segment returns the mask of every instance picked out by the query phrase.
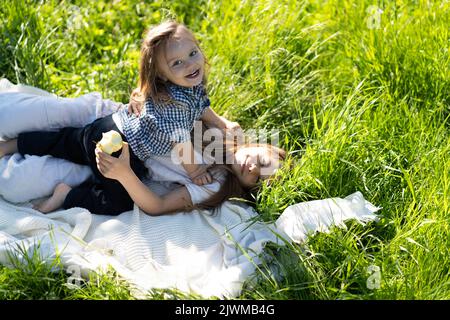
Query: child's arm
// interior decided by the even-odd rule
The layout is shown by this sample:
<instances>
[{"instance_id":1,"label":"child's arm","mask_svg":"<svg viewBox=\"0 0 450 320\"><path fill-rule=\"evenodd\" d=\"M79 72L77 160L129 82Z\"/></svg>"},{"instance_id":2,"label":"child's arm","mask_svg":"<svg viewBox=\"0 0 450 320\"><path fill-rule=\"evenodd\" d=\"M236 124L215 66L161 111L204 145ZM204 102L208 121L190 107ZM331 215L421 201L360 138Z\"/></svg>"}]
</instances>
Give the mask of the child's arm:
<instances>
[{"instance_id":1,"label":"child's arm","mask_svg":"<svg viewBox=\"0 0 450 320\"><path fill-rule=\"evenodd\" d=\"M233 130L240 129L240 125L236 122L229 121L229 120L223 117L218 115L209 107L204 112L201 118L208 126L218 128L222 130Z\"/></svg>"},{"instance_id":2,"label":"child's arm","mask_svg":"<svg viewBox=\"0 0 450 320\"><path fill-rule=\"evenodd\" d=\"M185 210L192 207L192 201L189 193L186 187L181 187L163 196L160 196L153 192L144 184L139 179L132 170L129 164L129 148L127 143L124 143L120 157L116 158L109 155L96 148L97 160L97 166L100 172L107 178L119 180L135 203L147 214L154 216Z\"/></svg>"},{"instance_id":3,"label":"child's arm","mask_svg":"<svg viewBox=\"0 0 450 320\"><path fill-rule=\"evenodd\" d=\"M174 151L181 163L181 164L186 171L193 182L198 185L203 185L212 182L212 178L210 174L206 170L205 166L195 163L194 148L191 142L189 141L183 143L179 143L174 146Z\"/></svg>"},{"instance_id":4,"label":"child's arm","mask_svg":"<svg viewBox=\"0 0 450 320\"><path fill-rule=\"evenodd\" d=\"M163 196L159 196L150 190L146 185L142 183L132 170L131 173L123 176L119 181L124 187L135 203L147 214L154 216L185 210L192 206L192 203L190 195L186 187L181 187Z\"/></svg>"}]
</instances>

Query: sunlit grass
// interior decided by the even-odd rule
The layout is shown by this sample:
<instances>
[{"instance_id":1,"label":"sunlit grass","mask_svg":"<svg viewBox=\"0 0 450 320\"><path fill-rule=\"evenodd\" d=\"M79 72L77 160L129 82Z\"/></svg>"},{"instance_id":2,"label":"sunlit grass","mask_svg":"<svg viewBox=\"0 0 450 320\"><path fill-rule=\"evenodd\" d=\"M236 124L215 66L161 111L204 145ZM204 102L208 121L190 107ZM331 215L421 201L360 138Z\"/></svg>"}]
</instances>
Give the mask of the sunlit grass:
<instances>
[{"instance_id":1,"label":"sunlit grass","mask_svg":"<svg viewBox=\"0 0 450 320\"><path fill-rule=\"evenodd\" d=\"M297 202L346 195L358 190L371 202L382 208L380 221L363 227L350 221L345 229L332 229L331 234L315 234L304 246L270 247L256 280L245 285L241 298L252 299L450 299L449 171L450 167L449 105L450 71L450 5L448 1L352 1L348 0L270 1L156 1L150 4L136 1L0 1L0 75L13 81L34 85L64 96L75 96L92 91L99 91L107 98L127 102L130 91L136 86L140 38L145 28L167 17L174 17L185 22L199 38L210 63L209 90L213 109L239 122L246 128L280 129L280 144L290 152L293 166L257 195L256 207L264 221L274 221L287 206ZM0 268L0 293L7 299L51 298L78 299L127 299L132 297L128 288L111 275L90 282L78 290L69 290L64 285L67 274L46 272L30 279L26 270ZM379 289L368 288L369 266L378 266L382 275ZM154 291L149 298L197 298L177 291ZM284 277L272 278L270 268L277 268Z\"/></svg>"}]
</instances>

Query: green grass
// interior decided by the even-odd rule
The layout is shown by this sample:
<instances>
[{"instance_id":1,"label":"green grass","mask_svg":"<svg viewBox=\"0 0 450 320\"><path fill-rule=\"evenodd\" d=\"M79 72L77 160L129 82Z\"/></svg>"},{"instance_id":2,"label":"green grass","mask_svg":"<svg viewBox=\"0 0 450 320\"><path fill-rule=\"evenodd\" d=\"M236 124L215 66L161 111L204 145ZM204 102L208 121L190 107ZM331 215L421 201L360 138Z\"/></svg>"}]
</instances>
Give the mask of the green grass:
<instances>
[{"instance_id":1,"label":"green grass","mask_svg":"<svg viewBox=\"0 0 450 320\"><path fill-rule=\"evenodd\" d=\"M359 189L371 203L382 207L381 220L363 227L350 221L345 230L334 228L330 234L316 234L303 246L267 247L268 259L254 281L247 283L240 298L251 299L450 299L449 169L450 165L449 105L450 87L450 1L352 1L348 0L272 1L157 1L147 4L135 1L0 1L0 75L13 81L37 86L64 96L75 96L96 90L108 98L126 102L130 91L136 86L140 38L145 28L167 17L174 17L186 23L198 37L210 61L209 91L213 107L220 113L240 122L242 126L280 130L280 144L291 152L295 167L258 194L256 207L265 221L273 221L288 206L297 202L347 195ZM126 285L119 285L113 274L94 279L78 290L69 289L65 284L68 274L51 272L36 259L33 270L0 268L0 296L5 299L127 299L132 297ZM379 289L368 289L369 266L380 267L381 282ZM149 294L149 298L198 298L175 291L156 291ZM372 23L370 5L376 5L383 10L375 29ZM267 270L272 266L278 267L284 278L273 278Z\"/></svg>"}]
</instances>

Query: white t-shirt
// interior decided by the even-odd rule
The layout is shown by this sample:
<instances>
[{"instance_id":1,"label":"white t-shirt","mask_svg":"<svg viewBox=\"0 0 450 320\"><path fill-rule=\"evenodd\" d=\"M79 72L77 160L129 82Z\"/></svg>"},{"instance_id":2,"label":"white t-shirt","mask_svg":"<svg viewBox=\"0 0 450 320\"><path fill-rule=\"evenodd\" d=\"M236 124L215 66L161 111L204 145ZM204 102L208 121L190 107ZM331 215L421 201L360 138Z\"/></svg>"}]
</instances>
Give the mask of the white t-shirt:
<instances>
[{"instance_id":1,"label":"white t-shirt","mask_svg":"<svg viewBox=\"0 0 450 320\"><path fill-rule=\"evenodd\" d=\"M219 191L220 187L224 183L227 172L223 169L217 169L209 171L212 175L213 179L212 183L200 186L193 183L191 179L181 164L177 164L173 162L170 156L153 156L145 161L145 165L149 170L152 181L157 181L167 186L176 183L184 185L187 189L191 197L191 200L194 205L203 202ZM195 151L196 163L204 163L203 158Z\"/></svg>"}]
</instances>

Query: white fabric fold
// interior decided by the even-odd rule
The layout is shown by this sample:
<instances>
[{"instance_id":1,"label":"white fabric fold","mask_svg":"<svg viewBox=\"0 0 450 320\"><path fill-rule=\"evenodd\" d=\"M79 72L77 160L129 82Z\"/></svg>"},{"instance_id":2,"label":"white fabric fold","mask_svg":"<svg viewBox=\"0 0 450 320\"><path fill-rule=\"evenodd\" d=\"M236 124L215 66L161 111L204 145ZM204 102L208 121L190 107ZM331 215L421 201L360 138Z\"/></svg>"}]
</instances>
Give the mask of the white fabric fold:
<instances>
[{"instance_id":1,"label":"white fabric fold","mask_svg":"<svg viewBox=\"0 0 450 320\"><path fill-rule=\"evenodd\" d=\"M154 217L146 215L136 207L131 211L115 216L103 216L95 215L82 208L74 208L45 215L32 209L29 200L49 195L57 182L62 181L74 185L83 182L90 174L89 169L63 160L46 157L23 157L13 155L0 159L0 263L11 266L11 255L26 264L25 256L37 251L42 259L50 264L57 256L66 270L73 275L87 277L89 272L103 272L110 266L123 278L135 287L137 296L152 288L174 288L208 297L214 296L231 298L239 296L244 283L255 271L267 242L274 242L282 245L286 242L303 242L313 232L328 232L331 225L342 226L344 221L354 219L363 223L377 219L375 213L378 209L364 199L363 195L357 192L345 198L336 198L304 202L288 207L274 223L265 223L258 220L258 215L252 208L245 205L226 202L215 213L197 210L189 213L183 212L172 215ZM60 99L37 88L14 86L3 78L0 82L0 137L8 138L16 136L21 130L39 129L58 126L75 123L84 124L99 116L113 112L117 104L92 94L86 95L79 100L63 100L68 111L65 117L58 118L58 114L47 110L60 110ZM148 187L159 194L168 193L167 183L148 183ZM20 119L11 124L9 119Z\"/></svg>"},{"instance_id":2,"label":"white fabric fold","mask_svg":"<svg viewBox=\"0 0 450 320\"><path fill-rule=\"evenodd\" d=\"M44 215L31 209L25 205L13 205L0 198L0 263L8 265L10 254L16 254L24 262L24 252L17 249L26 247L25 253L31 255L34 250L38 250L41 257L50 263L58 255L66 270L78 270L80 275L87 276L90 271L101 272L111 266L141 294L153 288L174 288L208 297L214 296L231 298L239 296L244 282L254 273L267 242L274 242L282 245L286 242L304 242L309 234L320 231L325 233L331 225L341 225L344 220L355 219L363 223L376 219L376 208L369 203L357 192L344 199L338 198L319 200L297 204L286 209L275 223L253 222L258 215L252 208L227 202L222 205L215 216L205 210L157 217L147 216L137 208L115 217L94 215L82 208L74 208Z\"/></svg>"}]
</instances>

